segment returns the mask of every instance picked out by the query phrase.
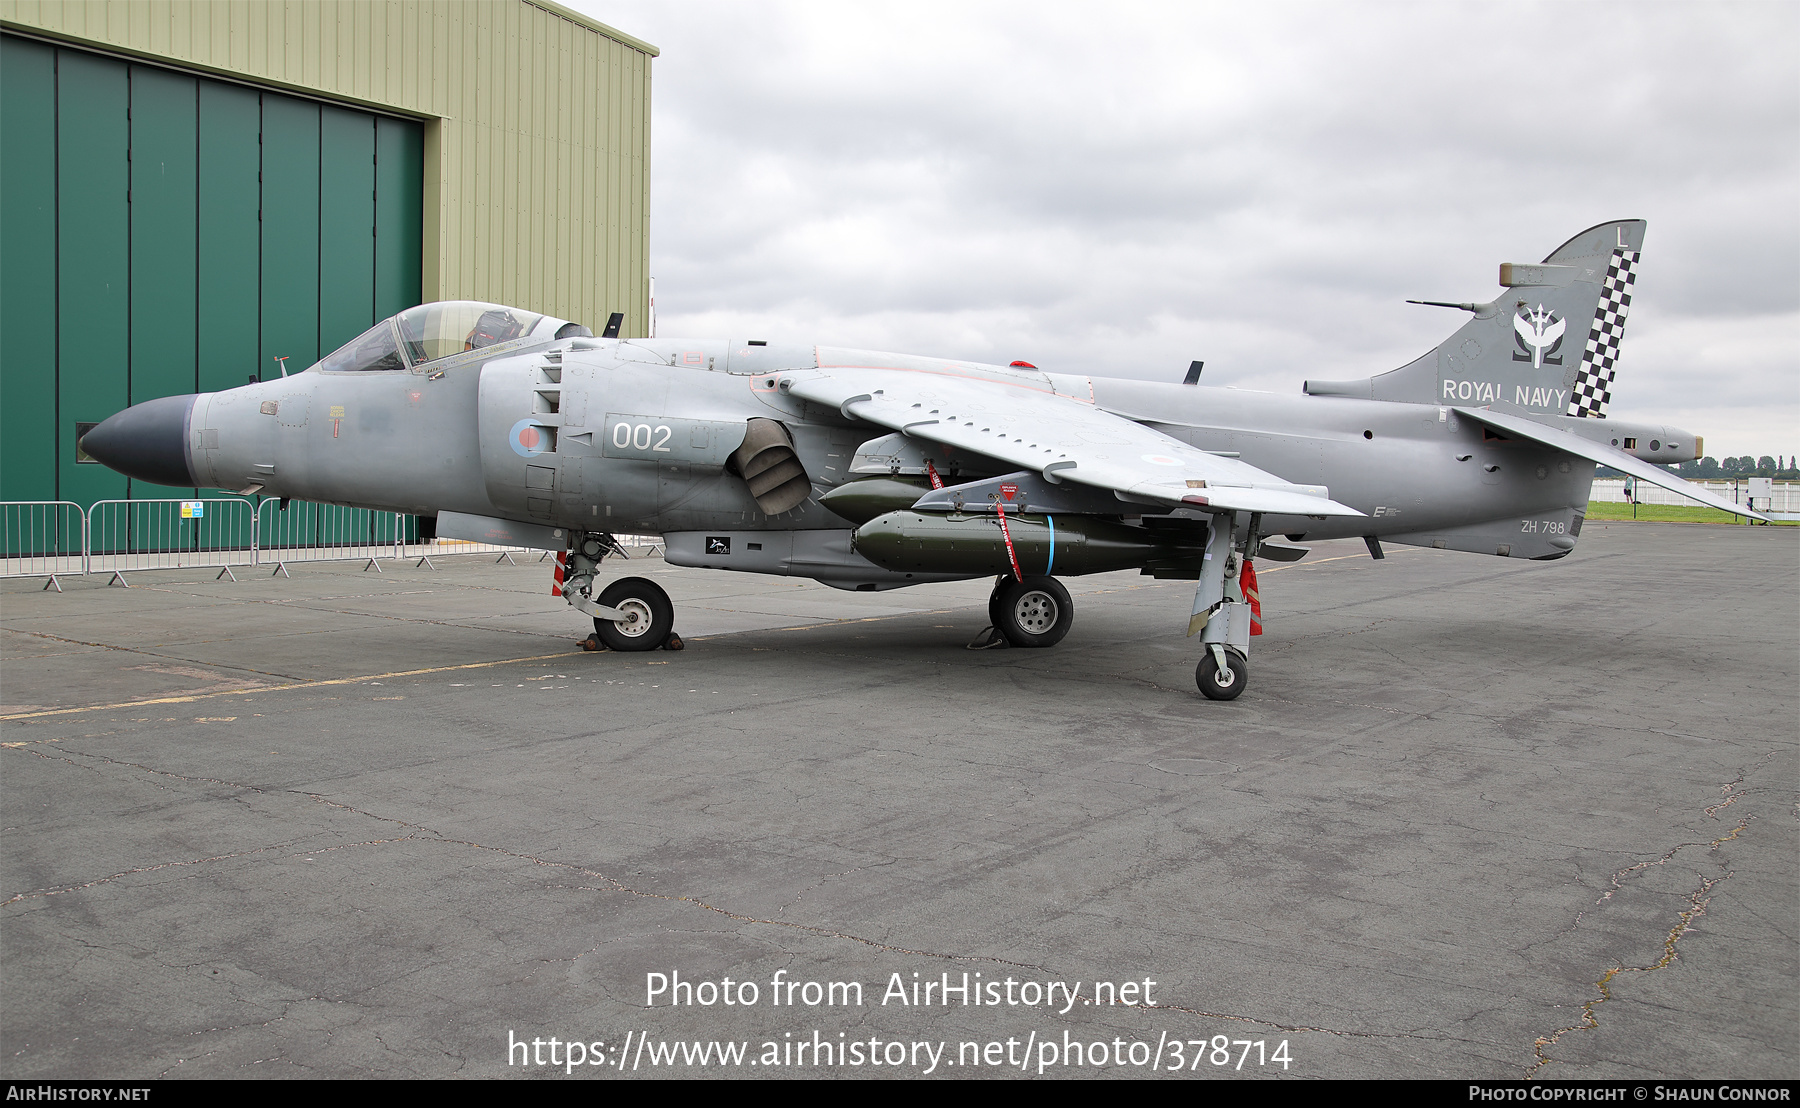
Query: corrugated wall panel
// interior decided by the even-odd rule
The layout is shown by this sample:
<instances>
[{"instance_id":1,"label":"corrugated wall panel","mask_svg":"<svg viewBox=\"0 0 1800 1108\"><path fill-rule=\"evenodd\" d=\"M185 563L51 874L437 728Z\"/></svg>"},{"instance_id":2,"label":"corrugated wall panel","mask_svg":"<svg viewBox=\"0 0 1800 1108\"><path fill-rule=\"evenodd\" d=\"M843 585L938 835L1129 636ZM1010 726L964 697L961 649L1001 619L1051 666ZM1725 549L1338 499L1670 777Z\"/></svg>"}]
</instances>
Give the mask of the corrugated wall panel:
<instances>
[{"instance_id":1,"label":"corrugated wall panel","mask_svg":"<svg viewBox=\"0 0 1800 1108\"><path fill-rule=\"evenodd\" d=\"M320 110L319 138L318 215L319 319L318 348L321 355L337 348L375 323L375 120L367 114L324 105Z\"/></svg>"},{"instance_id":2,"label":"corrugated wall panel","mask_svg":"<svg viewBox=\"0 0 1800 1108\"><path fill-rule=\"evenodd\" d=\"M0 0L1 24L316 94L429 119L424 173L427 236L422 240L423 284L428 298L493 298L601 326L609 310L627 311L626 333L641 333L647 319L649 83L652 48L623 34L519 0L347 0L337 3L279 0Z\"/></svg>"},{"instance_id":3,"label":"corrugated wall panel","mask_svg":"<svg viewBox=\"0 0 1800 1108\"><path fill-rule=\"evenodd\" d=\"M421 127L379 117L376 121L377 148L375 318L385 318L421 301L421 200L423 185L423 148Z\"/></svg>"},{"instance_id":4,"label":"corrugated wall panel","mask_svg":"<svg viewBox=\"0 0 1800 1108\"><path fill-rule=\"evenodd\" d=\"M197 152L199 168L195 250L197 365L196 388L204 392L228 389L265 375L259 363L260 245L259 241L260 153L260 96L254 90L203 79L198 86ZM207 522L212 541L248 544L248 521L229 516ZM200 490L205 497L228 495L236 490Z\"/></svg>"},{"instance_id":5,"label":"corrugated wall panel","mask_svg":"<svg viewBox=\"0 0 1800 1108\"><path fill-rule=\"evenodd\" d=\"M125 63L71 51L58 51L57 175L58 203L58 384L60 421L57 449L57 497L84 503L127 495L127 479L98 464L77 464L74 452L74 429L76 422L97 422L128 405L129 311L128 121L129 81Z\"/></svg>"},{"instance_id":6,"label":"corrugated wall panel","mask_svg":"<svg viewBox=\"0 0 1800 1108\"><path fill-rule=\"evenodd\" d=\"M0 501L54 498L57 431L56 321L55 56L50 47L8 37L0 41L0 136L4 136L5 156L0 158L0 341L5 342L0 358Z\"/></svg>"},{"instance_id":7,"label":"corrugated wall panel","mask_svg":"<svg viewBox=\"0 0 1800 1108\"><path fill-rule=\"evenodd\" d=\"M319 104L266 93L262 98L263 218L261 224L261 366L268 377L275 358L286 356L289 372L304 370L322 355L319 343Z\"/></svg>"},{"instance_id":8,"label":"corrugated wall panel","mask_svg":"<svg viewBox=\"0 0 1800 1108\"><path fill-rule=\"evenodd\" d=\"M130 401L195 392L197 376L196 288L198 83L194 78L142 65L131 67Z\"/></svg>"},{"instance_id":9,"label":"corrugated wall panel","mask_svg":"<svg viewBox=\"0 0 1800 1108\"><path fill-rule=\"evenodd\" d=\"M276 372L267 347L291 354L298 370L380 318L419 302L422 147L421 125L9 36L0 39L0 101L7 152L0 167L0 446L0 500L180 496L182 490L143 485L76 458L77 424L97 422L129 404L161 396L226 389Z\"/></svg>"},{"instance_id":10,"label":"corrugated wall panel","mask_svg":"<svg viewBox=\"0 0 1800 1108\"><path fill-rule=\"evenodd\" d=\"M214 391L242 384L251 377L273 376L279 370L262 359L258 342L261 280L259 206L261 160L259 94L252 89L204 80L199 87L199 206L197 240L198 307L198 390Z\"/></svg>"}]
</instances>

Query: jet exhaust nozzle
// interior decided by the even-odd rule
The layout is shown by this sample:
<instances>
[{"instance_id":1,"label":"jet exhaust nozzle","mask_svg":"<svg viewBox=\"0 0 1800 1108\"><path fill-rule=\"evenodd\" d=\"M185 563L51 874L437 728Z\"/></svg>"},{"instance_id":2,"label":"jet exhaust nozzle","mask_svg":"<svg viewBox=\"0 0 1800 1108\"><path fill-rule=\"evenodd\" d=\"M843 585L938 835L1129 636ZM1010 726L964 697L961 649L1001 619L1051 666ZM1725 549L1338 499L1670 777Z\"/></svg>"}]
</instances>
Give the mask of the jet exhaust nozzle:
<instances>
[{"instance_id":1,"label":"jet exhaust nozzle","mask_svg":"<svg viewBox=\"0 0 1800 1108\"><path fill-rule=\"evenodd\" d=\"M194 487L198 485L190 461L187 443L189 422L198 394L157 398L137 404L109 417L89 431L79 442L82 450L97 461L130 478L158 485Z\"/></svg>"}]
</instances>

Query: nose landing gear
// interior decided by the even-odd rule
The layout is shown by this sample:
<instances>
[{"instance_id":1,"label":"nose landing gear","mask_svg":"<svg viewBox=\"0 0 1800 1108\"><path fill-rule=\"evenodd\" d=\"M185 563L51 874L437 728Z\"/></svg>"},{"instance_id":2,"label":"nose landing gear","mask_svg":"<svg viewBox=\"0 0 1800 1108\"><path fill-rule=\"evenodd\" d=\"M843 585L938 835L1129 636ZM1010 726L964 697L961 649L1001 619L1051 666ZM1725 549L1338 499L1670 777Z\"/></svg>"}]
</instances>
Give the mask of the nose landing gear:
<instances>
[{"instance_id":1,"label":"nose landing gear","mask_svg":"<svg viewBox=\"0 0 1800 1108\"><path fill-rule=\"evenodd\" d=\"M672 604L663 588L646 579L634 577L615 581L602 592L599 599L600 606L617 610L624 618L604 619L596 616L594 621L596 636L608 649L619 651L645 651L671 645L674 617Z\"/></svg>"},{"instance_id":2,"label":"nose landing gear","mask_svg":"<svg viewBox=\"0 0 1800 1108\"><path fill-rule=\"evenodd\" d=\"M674 608L665 590L647 578L631 577L612 582L600 593L597 602L590 599L599 562L610 552L629 557L611 533L579 532L574 535L572 549L559 558L557 593L565 598L570 605L594 618L595 635L583 647L619 651L682 650L681 639L673 633Z\"/></svg>"}]
</instances>

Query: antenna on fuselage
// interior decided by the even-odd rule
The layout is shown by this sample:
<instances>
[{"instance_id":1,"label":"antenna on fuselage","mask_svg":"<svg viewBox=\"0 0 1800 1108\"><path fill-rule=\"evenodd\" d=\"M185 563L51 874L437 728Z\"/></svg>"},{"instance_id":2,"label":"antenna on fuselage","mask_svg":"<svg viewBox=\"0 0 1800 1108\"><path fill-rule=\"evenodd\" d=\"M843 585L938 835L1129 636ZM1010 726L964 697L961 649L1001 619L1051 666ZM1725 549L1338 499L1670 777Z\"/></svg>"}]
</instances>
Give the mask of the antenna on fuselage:
<instances>
[{"instance_id":1,"label":"antenna on fuselage","mask_svg":"<svg viewBox=\"0 0 1800 1108\"><path fill-rule=\"evenodd\" d=\"M1185 378L1183 382L1184 385L1196 385L1200 377L1205 362L1196 360L1191 362Z\"/></svg>"},{"instance_id":2,"label":"antenna on fuselage","mask_svg":"<svg viewBox=\"0 0 1800 1108\"><path fill-rule=\"evenodd\" d=\"M612 312L609 317L601 337L609 339L618 339L624 319L624 312Z\"/></svg>"}]
</instances>

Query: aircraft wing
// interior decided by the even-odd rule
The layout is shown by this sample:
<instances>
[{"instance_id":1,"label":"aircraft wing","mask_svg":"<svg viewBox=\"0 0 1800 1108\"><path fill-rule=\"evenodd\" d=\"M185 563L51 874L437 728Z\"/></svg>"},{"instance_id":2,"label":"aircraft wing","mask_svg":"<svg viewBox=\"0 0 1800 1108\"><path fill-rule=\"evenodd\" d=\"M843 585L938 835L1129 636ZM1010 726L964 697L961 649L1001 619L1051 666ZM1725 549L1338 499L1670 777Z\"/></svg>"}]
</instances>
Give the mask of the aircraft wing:
<instances>
[{"instance_id":1,"label":"aircraft wing","mask_svg":"<svg viewBox=\"0 0 1800 1108\"><path fill-rule=\"evenodd\" d=\"M1331 500L1325 486L1295 484L1236 459L1211 454L1047 387L1041 378L1021 377L1016 383L993 373L980 377L902 369L851 367L789 372L782 378L781 389L805 400L838 408L842 414L1041 473L1052 483L1069 481L1111 491L1122 501L1299 516L1362 516L1358 510Z\"/></svg>"},{"instance_id":2,"label":"aircraft wing","mask_svg":"<svg viewBox=\"0 0 1800 1108\"><path fill-rule=\"evenodd\" d=\"M1524 417L1478 408L1454 407L1460 416L1474 420L1509 436L1531 440L1624 472L1636 478L1668 489L1705 504L1733 513L1767 521L1767 517L1740 504L1736 504L1691 483L1662 467L1645 462L1618 449Z\"/></svg>"}]
</instances>

